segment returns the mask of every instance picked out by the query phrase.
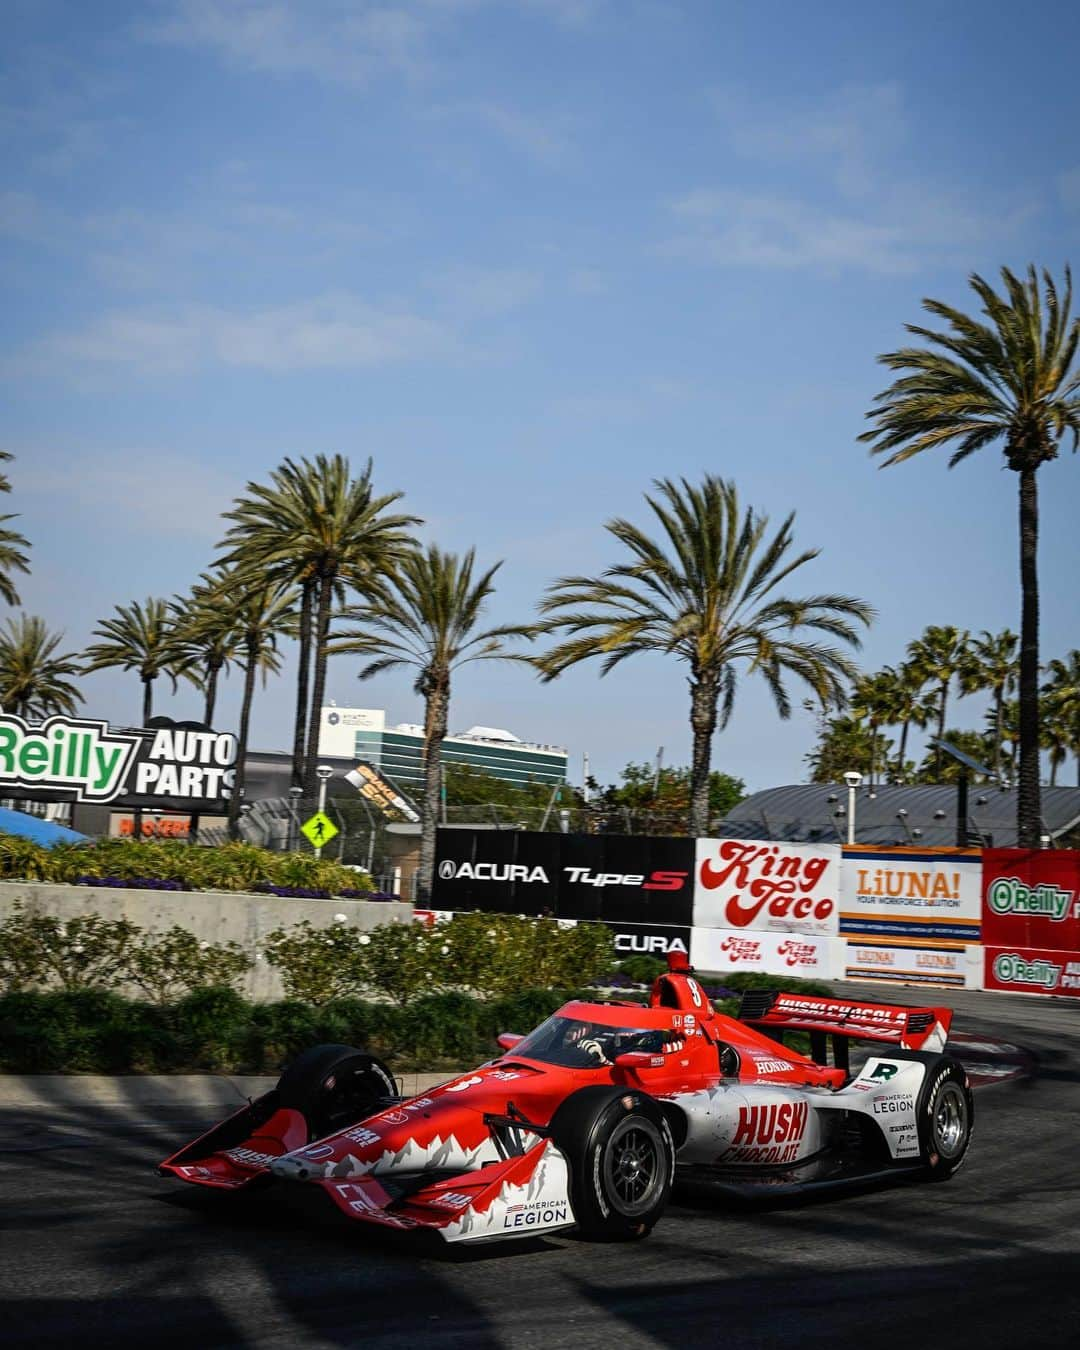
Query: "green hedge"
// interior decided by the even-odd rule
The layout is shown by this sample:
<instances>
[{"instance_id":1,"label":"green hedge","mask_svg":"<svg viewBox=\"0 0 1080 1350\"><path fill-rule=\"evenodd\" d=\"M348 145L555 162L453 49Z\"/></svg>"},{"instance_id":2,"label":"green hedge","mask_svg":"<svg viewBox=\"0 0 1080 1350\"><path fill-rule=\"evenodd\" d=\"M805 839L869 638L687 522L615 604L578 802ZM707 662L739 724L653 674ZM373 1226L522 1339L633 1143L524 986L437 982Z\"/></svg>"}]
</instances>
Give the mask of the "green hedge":
<instances>
[{"instance_id":1,"label":"green hedge","mask_svg":"<svg viewBox=\"0 0 1080 1350\"><path fill-rule=\"evenodd\" d=\"M330 1042L360 1045L386 1058L400 1070L470 1067L499 1053L495 1038L500 1031L526 1032L575 995L571 990L537 990L488 1001L455 992L421 996L405 1007L359 999L340 999L317 1007L294 1001L265 1004L248 1003L229 988L202 989L168 1006L133 1000L102 990L12 993L0 998L0 1071L11 1073L162 1073L185 1072L277 1073L283 1064L313 1043Z\"/></svg>"},{"instance_id":2,"label":"green hedge","mask_svg":"<svg viewBox=\"0 0 1080 1350\"><path fill-rule=\"evenodd\" d=\"M349 890L372 890L371 877L328 859L316 859L313 854L275 852L242 842L202 848L178 840L144 841L105 838L95 843L58 844L48 849L20 836L0 834L0 879L71 883L84 877L150 880L179 883L196 890L248 891L260 884L325 890L335 894Z\"/></svg>"}]
</instances>

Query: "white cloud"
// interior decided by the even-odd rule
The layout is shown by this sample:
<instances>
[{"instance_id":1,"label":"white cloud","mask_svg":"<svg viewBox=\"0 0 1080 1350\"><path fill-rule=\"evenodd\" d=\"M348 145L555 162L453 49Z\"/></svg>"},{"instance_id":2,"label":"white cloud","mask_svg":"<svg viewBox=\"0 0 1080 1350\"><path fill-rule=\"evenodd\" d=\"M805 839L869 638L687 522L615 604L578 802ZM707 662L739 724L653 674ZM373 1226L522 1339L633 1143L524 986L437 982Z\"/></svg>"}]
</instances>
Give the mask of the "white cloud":
<instances>
[{"instance_id":1,"label":"white cloud","mask_svg":"<svg viewBox=\"0 0 1080 1350\"><path fill-rule=\"evenodd\" d=\"M489 268L474 266L460 265L449 269L432 278L431 288L441 296L457 316L479 317L497 315L522 307L538 293L541 284L539 276L523 269L507 268Z\"/></svg>"},{"instance_id":2,"label":"white cloud","mask_svg":"<svg viewBox=\"0 0 1080 1350\"><path fill-rule=\"evenodd\" d=\"M152 374L176 374L211 365L284 372L307 369L346 369L423 359L454 351L455 341L439 323L415 314L377 309L345 294L245 313L204 306L161 314L114 311L77 330L46 336L15 360L16 367L39 372L67 364L82 367L124 366Z\"/></svg>"},{"instance_id":3,"label":"white cloud","mask_svg":"<svg viewBox=\"0 0 1080 1350\"><path fill-rule=\"evenodd\" d=\"M242 489L244 484L187 454L172 450L141 447L120 451L75 453L20 449L19 491L31 499L36 496L73 499L84 518L94 509L117 520L117 538L125 532L186 535L217 541L225 532L220 516Z\"/></svg>"},{"instance_id":4,"label":"white cloud","mask_svg":"<svg viewBox=\"0 0 1080 1350\"><path fill-rule=\"evenodd\" d=\"M362 0L326 0L319 4L272 0L176 0L169 13L139 25L138 32L146 41L214 50L233 65L275 75L300 74L348 84L362 84L388 71L411 78L424 72L427 23L422 11L411 5L366 3Z\"/></svg>"}]
</instances>

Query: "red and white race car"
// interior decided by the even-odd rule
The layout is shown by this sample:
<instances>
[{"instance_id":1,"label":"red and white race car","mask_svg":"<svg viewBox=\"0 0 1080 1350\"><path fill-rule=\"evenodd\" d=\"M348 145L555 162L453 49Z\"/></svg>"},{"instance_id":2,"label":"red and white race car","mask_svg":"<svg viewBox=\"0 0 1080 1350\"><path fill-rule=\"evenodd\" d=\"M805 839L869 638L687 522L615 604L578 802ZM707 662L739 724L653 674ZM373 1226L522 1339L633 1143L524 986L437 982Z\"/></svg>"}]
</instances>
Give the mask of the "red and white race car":
<instances>
[{"instance_id":1,"label":"red and white race car","mask_svg":"<svg viewBox=\"0 0 1080 1350\"><path fill-rule=\"evenodd\" d=\"M661 1217L677 1175L708 1179L733 1187L804 1188L907 1171L935 1181L949 1177L964 1161L973 1129L973 1098L962 1065L943 1054L952 1012L755 991L745 995L738 1019L716 1013L690 968L673 964L654 982L648 1004L571 1001L527 1036L501 1035L502 1056L414 1098L399 1098L391 1071L369 1054L341 1045L319 1046L300 1055L268 1092L160 1164L160 1172L203 1187L229 1192L280 1180L318 1188L350 1218L396 1230L433 1230L448 1242L503 1239L574 1227L591 1238L644 1236ZM854 1075L848 1068L848 1044L853 1039L874 1042L874 1050ZM809 1032L810 1057L783 1044L788 1031Z\"/></svg>"}]
</instances>

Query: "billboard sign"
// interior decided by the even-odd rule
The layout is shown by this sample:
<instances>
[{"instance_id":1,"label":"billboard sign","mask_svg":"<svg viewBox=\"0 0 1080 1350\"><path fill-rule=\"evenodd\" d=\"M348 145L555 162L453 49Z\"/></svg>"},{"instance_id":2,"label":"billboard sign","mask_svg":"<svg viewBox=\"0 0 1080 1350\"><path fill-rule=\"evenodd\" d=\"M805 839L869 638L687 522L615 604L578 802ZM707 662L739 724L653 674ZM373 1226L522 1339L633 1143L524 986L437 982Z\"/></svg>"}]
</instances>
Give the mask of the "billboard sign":
<instances>
[{"instance_id":1,"label":"billboard sign","mask_svg":"<svg viewBox=\"0 0 1080 1350\"><path fill-rule=\"evenodd\" d=\"M736 839L700 839L696 840L693 922L695 927L722 928L737 931L761 931L829 936L837 934L841 851L839 846Z\"/></svg>"},{"instance_id":2,"label":"billboard sign","mask_svg":"<svg viewBox=\"0 0 1080 1350\"><path fill-rule=\"evenodd\" d=\"M164 717L152 719L143 729L112 731L106 721L55 715L36 727L11 714L0 714L0 796L47 801L68 801L90 804L112 803L132 809L223 812L234 783L237 740L231 733L218 733L197 722L176 722Z\"/></svg>"},{"instance_id":3,"label":"billboard sign","mask_svg":"<svg viewBox=\"0 0 1080 1350\"><path fill-rule=\"evenodd\" d=\"M410 823L419 823L420 815L411 801L400 793L373 765L366 761L359 761L354 769L344 775L346 781L350 783L366 801L384 813L396 813Z\"/></svg>"},{"instance_id":4,"label":"billboard sign","mask_svg":"<svg viewBox=\"0 0 1080 1350\"><path fill-rule=\"evenodd\" d=\"M1080 997L1080 851L999 849L984 852L983 901L984 980L986 989Z\"/></svg>"},{"instance_id":5,"label":"billboard sign","mask_svg":"<svg viewBox=\"0 0 1080 1350\"><path fill-rule=\"evenodd\" d=\"M691 961L696 968L720 973L739 971L758 971L769 974L809 978L833 978L832 953L835 940L820 935L796 934L762 930L737 930L696 927L692 930Z\"/></svg>"}]
</instances>

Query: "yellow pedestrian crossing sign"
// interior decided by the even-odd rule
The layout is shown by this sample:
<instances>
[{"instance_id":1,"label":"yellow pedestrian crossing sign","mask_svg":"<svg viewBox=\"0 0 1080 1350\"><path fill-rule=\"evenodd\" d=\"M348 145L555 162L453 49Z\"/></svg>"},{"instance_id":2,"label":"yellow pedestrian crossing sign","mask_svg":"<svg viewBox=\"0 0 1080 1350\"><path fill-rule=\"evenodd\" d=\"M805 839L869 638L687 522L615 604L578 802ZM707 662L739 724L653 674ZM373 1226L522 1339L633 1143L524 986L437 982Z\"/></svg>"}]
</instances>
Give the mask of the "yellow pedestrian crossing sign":
<instances>
[{"instance_id":1,"label":"yellow pedestrian crossing sign","mask_svg":"<svg viewBox=\"0 0 1080 1350\"><path fill-rule=\"evenodd\" d=\"M324 811L316 813L303 823L300 828L313 847L321 847L334 838L339 832L338 828Z\"/></svg>"}]
</instances>

